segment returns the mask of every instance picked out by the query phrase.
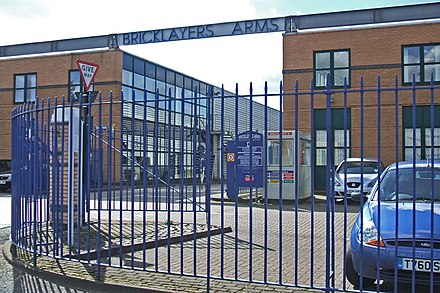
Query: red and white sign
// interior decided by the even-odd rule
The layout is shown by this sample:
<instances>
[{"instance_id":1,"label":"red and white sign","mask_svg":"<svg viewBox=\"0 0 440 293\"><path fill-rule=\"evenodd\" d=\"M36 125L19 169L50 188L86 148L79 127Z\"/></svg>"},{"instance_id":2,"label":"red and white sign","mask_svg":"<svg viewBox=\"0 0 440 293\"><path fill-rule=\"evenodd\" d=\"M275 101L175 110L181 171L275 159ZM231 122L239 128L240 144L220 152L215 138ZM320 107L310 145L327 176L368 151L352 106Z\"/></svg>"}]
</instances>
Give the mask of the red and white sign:
<instances>
[{"instance_id":1,"label":"red and white sign","mask_svg":"<svg viewBox=\"0 0 440 293\"><path fill-rule=\"evenodd\" d=\"M99 66L99 65L85 61L80 60L76 60L82 78L84 83L85 89L87 91L88 91L91 85L98 70Z\"/></svg>"}]
</instances>

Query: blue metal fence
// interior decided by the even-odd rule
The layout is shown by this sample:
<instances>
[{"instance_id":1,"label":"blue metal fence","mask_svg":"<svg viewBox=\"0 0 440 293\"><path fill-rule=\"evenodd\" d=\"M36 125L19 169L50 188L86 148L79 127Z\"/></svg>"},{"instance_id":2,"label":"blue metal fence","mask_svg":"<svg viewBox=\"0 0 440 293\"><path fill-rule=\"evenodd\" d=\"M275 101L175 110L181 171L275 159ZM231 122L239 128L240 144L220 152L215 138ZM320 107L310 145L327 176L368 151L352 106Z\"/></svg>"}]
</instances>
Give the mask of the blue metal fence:
<instances>
[{"instance_id":1,"label":"blue metal fence","mask_svg":"<svg viewBox=\"0 0 440 293\"><path fill-rule=\"evenodd\" d=\"M12 113L13 158L12 211L12 240L15 245L34 253L34 264L40 255L73 260L92 264L199 277L340 291L374 290L399 290L403 279L409 280L409 290L416 292L415 282L425 282L424 289L433 293L440 280L440 187L440 123L439 84L400 87L397 76L395 86L384 88L379 77L375 88L352 87L301 90L297 81L293 91L285 91L281 83L278 93L269 93L266 86L263 94L254 94L251 84L250 94L228 94L223 89L219 96L202 96L182 97L182 108L177 110L171 95L164 97L157 93L154 100L138 97L128 100L111 94L93 101L91 96L81 96L79 100L54 98L18 106ZM423 198L414 196L408 202L402 197L390 203L381 197L386 191L388 172L405 173L404 164L389 168L373 188L367 170L367 157L373 157L387 166L396 161L412 161L412 194L417 194L417 179L430 184ZM224 125L215 130L211 119L215 114L225 120L225 100L235 105L235 122L246 116L251 138L247 144L239 144L238 122L232 136L226 135ZM264 120L267 126L269 99L280 107L278 135L270 136L269 128L255 129L253 120ZM399 220L400 210L411 209L412 233L402 235ZM352 176L348 166L352 157L359 157L359 179ZM262 132L264 148L260 155L251 131ZM233 140L241 152L228 153L226 140ZM253 108L255 101L263 103L266 109L256 117ZM244 111L238 107L238 100L250 99L250 108ZM236 178L238 167L245 172L246 187ZM263 188L256 188L256 172L262 172ZM361 207L367 199L361 195L371 190L369 206ZM369 238L370 242L355 247L352 243ZM423 229L429 231L421 241L418 233ZM373 173L379 174L384 171L379 163ZM358 226L359 234L349 234L353 226ZM202 115L199 106L206 105L206 115ZM317 186L320 179L324 182L325 190ZM214 177L213 165L221 171ZM411 118L406 115L406 106L411 110ZM325 169L325 177L319 174L320 167ZM399 212L390 216L392 206ZM341 200L335 199L335 194L343 195ZM387 277L387 282L373 282ZM422 203L425 211L418 215ZM381 239L390 233L395 237ZM348 195L361 201L348 200ZM382 224L385 218L392 224Z\"/></svg>"}]
</instances>

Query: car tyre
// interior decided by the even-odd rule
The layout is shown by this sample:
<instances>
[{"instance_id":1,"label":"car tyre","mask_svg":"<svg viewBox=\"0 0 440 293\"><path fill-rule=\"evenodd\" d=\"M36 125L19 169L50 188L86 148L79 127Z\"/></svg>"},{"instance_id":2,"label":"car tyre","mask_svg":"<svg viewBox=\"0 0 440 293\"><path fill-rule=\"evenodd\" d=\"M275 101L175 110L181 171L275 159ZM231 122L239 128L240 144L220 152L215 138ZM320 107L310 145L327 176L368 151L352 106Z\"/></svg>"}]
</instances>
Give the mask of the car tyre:
<instances>
[{"instance_id":1,"label":"car tyre","mask_svg":"<svg viewBox=\"0 0 440 293\"><path fill-rule=\"evenodd\" d=\"M353 261L352 257L351 248L348 248L346 255L345 261L346 267L346 277L351 284L356 288L359 288L360 284L360 277L358 273L355 270L353 265ZM364 277L362 279L363 287L369 287L373 285L376 279L372 279Z\"/></svg>"}]
</instances>

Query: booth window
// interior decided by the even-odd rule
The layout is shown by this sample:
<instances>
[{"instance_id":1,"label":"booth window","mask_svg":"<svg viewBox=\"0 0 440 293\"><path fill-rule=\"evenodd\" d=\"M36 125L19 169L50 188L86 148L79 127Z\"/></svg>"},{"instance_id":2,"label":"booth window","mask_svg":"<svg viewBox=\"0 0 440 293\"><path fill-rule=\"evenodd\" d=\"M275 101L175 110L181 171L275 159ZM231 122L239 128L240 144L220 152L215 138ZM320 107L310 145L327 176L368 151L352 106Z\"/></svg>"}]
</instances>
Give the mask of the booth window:
<instances>
[{"instance_id":1,"label":"booth window","mask_svg":"<svg viewBox=\"0 0 440 293\"><path fill-rule=\"evenodd\" d=\"M314 52L314 77L315 87L325 87L327 82L327 76L330 75L330 84L332 88L345 86L344 85L345 78L347 82L347 86L350 86L350 50L339 50L335 51L320 51Z\"/></svg>"},{"instance_id":2,"label":"booth window","mask_svg":"<svg viewBox=\"0 0 440 293\"><path fill-rule=\"evenodd\" d=\"M415 77L415 84L430 84L432 75L435 83L440 83L440 44L428 44L430 45L404 46L402 48L402 67L403 85L411 85Z\"/></svg>"},{"instance_id":3,"label":"booth window","mask_svg":"<svg viewBox=\"0 0 440 293\"><path fill-rule=\"evenodd\" d=\"M14 102L16 103L35 102L36 98L36 87L37 73L28 73L26 74L18 74L14 76Z\"/></svg>"}]
</instances>

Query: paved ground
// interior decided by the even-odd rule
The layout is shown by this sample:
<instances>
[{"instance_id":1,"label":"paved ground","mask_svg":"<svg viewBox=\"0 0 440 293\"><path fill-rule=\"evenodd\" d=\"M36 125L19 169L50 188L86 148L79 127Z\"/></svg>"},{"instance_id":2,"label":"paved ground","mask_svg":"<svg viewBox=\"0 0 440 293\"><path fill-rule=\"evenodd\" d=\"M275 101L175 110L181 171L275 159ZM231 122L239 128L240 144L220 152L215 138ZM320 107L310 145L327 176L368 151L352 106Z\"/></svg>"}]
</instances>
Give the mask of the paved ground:
<instances>
[{"instance_id":1,"label":"paved ground","mask_svg":"<svg viewBox=\"0 0 440 293\"><path fill-rule=\"evenodd\" d=\"M98 271L93 255L88 263L56 260L46 257L37 258L37 277L50 277L58 282L64 282L62 276L68 276L66 288L78 286L87 291L96 292L120 292L128 289L122 289L117 285L130 286L130 292L142 288L160 291L206 292L208 287L213 292L289 292L305 291L296 287L313 287L318 290L326 286L326 264L333 268L334 284L336 288L352 290L351 285L345 281L343 258L350 229L359 210L358 204L336 203L334 213L328 215L326 198L320 196L297 203L284 203L281 209L278 202L270 202L267 207L262 203L239 200L238 204L228 201L223 202L220 194L214 194L208 218L206 213L160 213L150 212L144 216L142 212L123 213L122 217L124 221L120 224L114 219L120 219L121 214L113 213L109 216L104 210L100 215L102 235L112 235L116 239L123 236L128 242L126 252L112 251L109 257L101 255L100 264L111 264L115 267L101 266ZM6 256L17 265L35 271L31 257L19 249L16 255L9 253L9 248L5 245ZM152 246L142 247L143 234L157 233L165 240L170 235L179 241L170 245L166 242L161 244L146 240ZM211 233L211 237L192 237L194 224L198 226L198 233ZM153 225L153 232L148 232L148 225L139 225L145 218L147 223L162 223ZM392 291L392 285L384 284L379 287L383 291ZM113 219L113 228L119 228L114 231L105 224L109 218ZM411 288L399 287L399 292L411 292ZM191 236L181 243L179 235ZM96 223L90 226L94 231L98 231ZM181 218L187 225L181 230ZM204 276L215 278L208 283ZM97 212L92 212L92 219L97 218ZM329 238L326 233L334 232L334 236ZM117 232L120 227L123 232L120 236ZM73 280L81 280L79 282L67 283ZM282 285L256 284L269 283ZM377 291L375 286L369 290ZM74 250L73 257L78 254ZM200 277L189 277L195 275Z\"/></svg>"}]
</instances>

